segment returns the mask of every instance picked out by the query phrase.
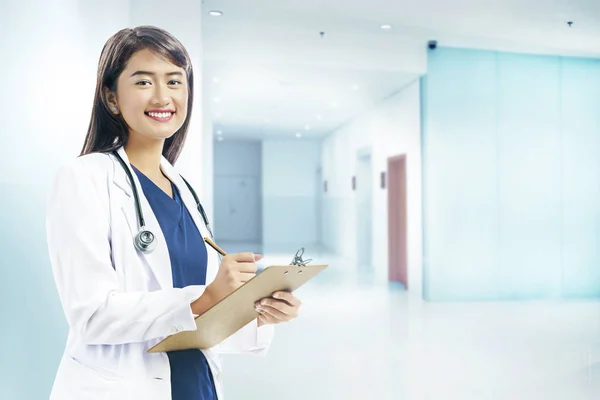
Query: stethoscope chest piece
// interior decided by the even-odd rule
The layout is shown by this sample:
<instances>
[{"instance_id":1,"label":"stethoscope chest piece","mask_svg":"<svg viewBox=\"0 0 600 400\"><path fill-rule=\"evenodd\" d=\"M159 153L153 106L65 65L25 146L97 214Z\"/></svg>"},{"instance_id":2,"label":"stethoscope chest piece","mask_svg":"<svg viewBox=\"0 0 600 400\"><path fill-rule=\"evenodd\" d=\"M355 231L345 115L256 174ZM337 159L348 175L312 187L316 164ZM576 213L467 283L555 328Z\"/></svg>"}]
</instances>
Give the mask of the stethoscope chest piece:
<instances>
[{"instance_id":1,"label":"stethoscope chest piece","mask_svg":"<svg viewBox=\"0 0 600 400\"><path fill-rule=\"evenodd\" d=\"M149 253L153 251L156 247L156 239L154 234L150 231L142 228L139 233L135 237L134 242L135 248L144 253Z\"/></svg>"}]
</instances>

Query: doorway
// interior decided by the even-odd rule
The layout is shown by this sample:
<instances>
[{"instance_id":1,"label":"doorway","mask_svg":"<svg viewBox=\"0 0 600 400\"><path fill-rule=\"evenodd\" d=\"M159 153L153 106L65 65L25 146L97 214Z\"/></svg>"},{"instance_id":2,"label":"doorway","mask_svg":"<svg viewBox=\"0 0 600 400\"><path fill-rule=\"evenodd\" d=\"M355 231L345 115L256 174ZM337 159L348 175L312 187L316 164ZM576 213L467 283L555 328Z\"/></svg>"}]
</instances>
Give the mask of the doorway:
<instances>
[{"instance_id":1,"label":"doorway","mask_svg":"<svg viewBox=\"0 0 600 400\"><path fill-rule=\"evenodd\" d=\"M357 171L354 186L356 193L356 233L357 264L359 273L367 273L371 272L372 266L372 199L373 195L372 191L372 159L370 149L362 149L357 152Z\"/></svg>"},{"instance_id":2,"label":"doorway","mask_svg":"<svg viewBox=\"0 0 600 400\"><path fill-rule=\"evenodd\" d=\"M261 194L261 189L257 178L253 176L237 176L217 175L214 180L215 218L215 228L216 240L221 241L252 243L261 243L262 239Z\"/></svg>"},{"instance_id":3,"label":"doorway","mask_svg":"<svg viewBox=\"0 0 600 400\"><path fill-rule=\"evenodd\" d=\"M406 155L404 154L388 158L387 168L388 172L388 277L390 282L401 282L407 290L408 288L407 255L407 197L406 174Z\"/></svg>"}]
</instances>

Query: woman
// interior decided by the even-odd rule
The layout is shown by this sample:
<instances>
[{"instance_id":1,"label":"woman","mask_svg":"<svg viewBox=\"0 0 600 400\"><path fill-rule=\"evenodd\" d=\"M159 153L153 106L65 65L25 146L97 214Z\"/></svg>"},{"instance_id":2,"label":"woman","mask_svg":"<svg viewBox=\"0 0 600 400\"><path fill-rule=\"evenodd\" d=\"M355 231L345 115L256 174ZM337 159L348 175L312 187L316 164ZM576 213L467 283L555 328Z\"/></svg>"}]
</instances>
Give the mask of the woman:
<instances>
[{"instance_id":1,"label":"woman","mask_svg":"<svg viewBox=\"0 0 600 400\"><path fill-rule=\"evenodd\" d=\"M194 315L200 315L253 276L260 256L250 253L227 255L220 262L216 251L206 247L202 239L211 233L196 207L196 201L182 178L173 167L185 142L193 99L193 75L189 56L179 41L163 30L153 27L139 27L120 31L108 40L101 54L92 116L81 155L59 171L48 200L47 219L47 238L53 271L61 302L70 328L66 347L50 397L59 400L114 399L198 400L222 398L222 381L219 354L227 352L265 354L272 338L274 325L297 317L300 301L288 293L278 293L261 301L259 317L213 349L148 354L149 349L170 334L196 329ZM137 235L141 231L149 231L155 236L151 244L143 243L148 234Z\"/></svg>"}]
</instances>

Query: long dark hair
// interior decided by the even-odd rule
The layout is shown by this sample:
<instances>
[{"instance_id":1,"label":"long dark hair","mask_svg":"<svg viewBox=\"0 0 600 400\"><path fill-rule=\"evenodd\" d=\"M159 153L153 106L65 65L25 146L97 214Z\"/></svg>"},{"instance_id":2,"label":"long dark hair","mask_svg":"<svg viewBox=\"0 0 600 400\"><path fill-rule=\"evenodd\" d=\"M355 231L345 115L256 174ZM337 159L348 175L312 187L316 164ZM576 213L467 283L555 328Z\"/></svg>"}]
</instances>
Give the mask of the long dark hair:
<instances>
[{"instance_id":1,"label":"long dark hair","mask_svg":"<svg viewBox=\"0 0 600 400\"><path fill-rule=\"evenodd\" d=\"M105 97L104 88L108 88L112 92L116 92L117 80L133 54L140 50L147 49L167 59L172 63L185 70L187 75L188 89L188 101L187 114L184 122L180 129L165 141L162 154L173 165L179 156L186 138L191 115L193 100L193 71L190 58L184 46L174 37L169 33L159 28L151 26L139 26L139 27L120 30L107 41L102 51L98 66L97 81L91 118L88 130L80 156L96 152L109 152L127 144L129 133L129 129L123 117L112 113Z\"/></svg>"}]
</instances>

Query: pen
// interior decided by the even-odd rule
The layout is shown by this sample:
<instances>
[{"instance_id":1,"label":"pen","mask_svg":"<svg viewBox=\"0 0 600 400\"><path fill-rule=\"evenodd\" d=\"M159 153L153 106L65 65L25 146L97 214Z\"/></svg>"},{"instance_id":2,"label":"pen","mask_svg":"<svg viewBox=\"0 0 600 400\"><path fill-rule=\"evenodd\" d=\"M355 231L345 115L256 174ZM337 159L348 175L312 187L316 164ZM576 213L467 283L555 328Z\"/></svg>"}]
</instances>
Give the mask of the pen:
<instances>
[{"instance_id":1,"label":"pen","mask_svg":"<svg viewBox=\"0 0 600 400\"><path fill-rule=\"evenodd\" d=\"M204 237L204 241L220 254L223 256L225 256L228 254L223 250L212 240L208 237ZM263 271L264 269L265 268L260 266L260 265L258 266L257 267L257 274Z\"/></svg>"},{"instance_id":2,"label":"pen","mask_svg":"<svg viewBox=\"0 0 600 400\"><path fill-rule=\"evenodd\" d=\"M227 255L225 251L220 248L217 244L208 237L204 237L204 241L220 254L223 256L225 256Z\"/></svg>"}]
</instances>

